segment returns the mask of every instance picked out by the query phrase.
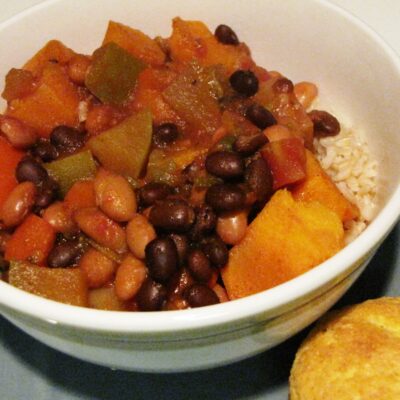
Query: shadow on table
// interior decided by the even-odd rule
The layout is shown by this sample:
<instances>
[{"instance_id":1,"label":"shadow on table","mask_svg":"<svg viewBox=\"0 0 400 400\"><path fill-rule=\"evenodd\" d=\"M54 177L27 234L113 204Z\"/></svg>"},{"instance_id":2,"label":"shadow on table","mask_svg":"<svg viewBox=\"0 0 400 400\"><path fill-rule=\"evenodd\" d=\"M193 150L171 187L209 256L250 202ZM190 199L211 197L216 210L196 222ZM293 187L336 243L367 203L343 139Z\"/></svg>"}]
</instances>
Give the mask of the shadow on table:
<instances>
[{"instance_id":1,"label":"shadow on table","mask_svg":"<svg viewBox=\"0 0 400 400\"><path fill-rule=\"evenodd\" d=\"M287 399L287 380L296 349L308 330L304 331L281 345L256 357L224 367L194 373L172 374L155 374L115 371L80 361L50 349L27 336L5 321L0 321L2 326L1 339L7 347L18 358L20 363L28 365L32 373L43 376L49 385L57 387L70 398L108 400L172 399L177 400L195 399L227 400L262 397L270 394L272 398ZM338 306L360 302L368 298L380 297L384 294L399 294L398 288L390 287L396 264L399 228L392 232L359 280L338 304Z\"/></svg>"}]
</instances>

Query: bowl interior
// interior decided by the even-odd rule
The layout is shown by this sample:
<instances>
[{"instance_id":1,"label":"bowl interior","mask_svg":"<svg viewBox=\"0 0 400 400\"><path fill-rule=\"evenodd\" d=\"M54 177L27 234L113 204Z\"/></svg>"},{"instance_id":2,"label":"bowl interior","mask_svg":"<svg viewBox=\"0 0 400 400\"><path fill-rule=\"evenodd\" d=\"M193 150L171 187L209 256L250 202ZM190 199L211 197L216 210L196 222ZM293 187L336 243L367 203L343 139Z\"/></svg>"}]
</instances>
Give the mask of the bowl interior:
<instances>
[{"instance_id":1,"label":"bowl interior","mask_svg":"<svg viewBox=\"0 0 400 400\"><path fill-rule=\"evenodd\" d=\"M141 30L151 36L169 36L171 29L171 19L176 16L204 21L213 30L220 22L230 25L236 32L241 40L248 44L257 63L269 70L278 70L295 82L305 80L317 83L320 90L319 107L335 113L344 124L361 131L366 135L370 147L379 164L379 211L383 208L398 188L400 160L393 149L400 148L399 121L400 67L389 48L371 31L354 18L328 3L316 0L301 2L297 0L255 0L251 2L226 0L177 0L170 2L159 0L146 1L136 0L57 0L53 0L34 7L0 26L0 77L4 77L10 68L20 66L50 39L58 39L78 52L90 53L100 45L109 19L114 20ZM382 238L370 234L369 243L356 240L351 246L356 257L364 254ZM380 221L380 235L387 231L393 224L398 212L393 205L387 221ZM349 251L346 260L339 253L331 263L333 268L344 268L351 258ZM264 293L256 298L265 303L264 308L268 308L268 295ZM214 308L231 311L235 309L225 304ZM308 274L312 280L314 270ZM73 309L67 306L56 305L67 309ZM307 287L302 285L303 292L307 291ZM273 293L278 293L279 288L275 288Z\"/></svg>"}]
</instances>

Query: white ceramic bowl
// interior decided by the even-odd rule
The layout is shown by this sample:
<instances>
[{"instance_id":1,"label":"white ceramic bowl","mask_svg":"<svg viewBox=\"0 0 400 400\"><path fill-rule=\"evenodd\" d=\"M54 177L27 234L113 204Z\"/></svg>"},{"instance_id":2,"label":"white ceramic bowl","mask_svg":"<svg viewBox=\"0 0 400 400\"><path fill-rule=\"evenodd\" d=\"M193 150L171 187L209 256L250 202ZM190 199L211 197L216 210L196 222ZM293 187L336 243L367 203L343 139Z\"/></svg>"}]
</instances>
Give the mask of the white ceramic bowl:
<instances>
[{"instance_id":1,"label":"white ceramic bowl","mask_svg":"<svg viewBox=\"0 0 400 400\"><path fill-rule=\"evenodd\" d=\"M319 84L321 106L333 111L347 123L365 132L370 146L379 163L379 213L372 223L356 240L335 256L302 276L272 289L237 301L193 310L149 313L127 313L99 311L60 304L23 292L0 281L0 310L4 316L29 334L52 347L79 358L111 367L147 371L178 371L211 367L248 357L278 344L296 333L320 316L342 295L361 273L369 259L396 222L400 212L399 165L400 134L400 65L393 51L371 30L355 18L326 2L314 0L260 0L256 1L206 0L143 1L139 0L60 0L46 2L19 15L0 26L0 76L4 76L11 67L20 66L49 39L58 38L77 51L91 53L100 43L109 19L125 23L152 35L169 35L172 17L203 20L213 28L221 22L233 27L241 39L249 45L257 62L269 69L279 70L294 81L309 80Z\"/></svg>"}]
</instances>

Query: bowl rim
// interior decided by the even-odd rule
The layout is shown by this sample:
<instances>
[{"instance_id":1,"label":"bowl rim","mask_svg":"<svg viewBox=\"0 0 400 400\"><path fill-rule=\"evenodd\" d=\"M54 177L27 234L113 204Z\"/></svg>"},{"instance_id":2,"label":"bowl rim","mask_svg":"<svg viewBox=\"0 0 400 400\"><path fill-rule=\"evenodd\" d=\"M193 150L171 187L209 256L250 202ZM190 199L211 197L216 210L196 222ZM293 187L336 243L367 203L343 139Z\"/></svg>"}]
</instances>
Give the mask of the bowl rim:
<instances>
[{"instance_id":1,"label":"bowl rim","mask_svg":"<svg viewBox=\"0 0 400 400\"><path fill-rule=\"evenodd\" d=\"M100 332L139 334L160 333L174 333L218 326L244 320L248 321L258 315L264 315L307 296L333 281L339 276L347 272L358 262L377 247L395 225L400 215L400 186L399 184L380 212L357 238L332 257L309 271L289 281L265 291L232 301L211 306L177 311L139 312L104 311L68 305L37 296L14 287L0 280L0 310L6 317L8 309L53 324ZM400 77L400 61L396 53L371 27L349 12L325 0L312 0L317 4L331 10L342 18L355 25L361 30L382 49L388 62L394 65ZM47 0L22 11L0 24L0 31L28 15L61 0Z\"/></svg>"}]
</instances>

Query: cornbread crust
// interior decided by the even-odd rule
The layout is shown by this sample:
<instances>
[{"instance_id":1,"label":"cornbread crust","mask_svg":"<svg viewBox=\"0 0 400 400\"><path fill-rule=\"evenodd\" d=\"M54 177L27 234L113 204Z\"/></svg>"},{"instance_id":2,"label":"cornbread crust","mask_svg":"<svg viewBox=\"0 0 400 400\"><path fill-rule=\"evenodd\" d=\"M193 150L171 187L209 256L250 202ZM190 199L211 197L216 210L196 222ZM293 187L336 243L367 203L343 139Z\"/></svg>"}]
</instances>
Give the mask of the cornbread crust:
<instances>
[{"instance_id":1,"label":"cornbread crust","mask_svg":"<svg viewBox=\"0 0 400 400\"><path fill-rule=\"evenodd\" d=\"M400 400L400 298L393 298L387 297L368 301L329 314L319 322L299 348L290 374L290 400Z\"/></svg>"}]
</instances>

